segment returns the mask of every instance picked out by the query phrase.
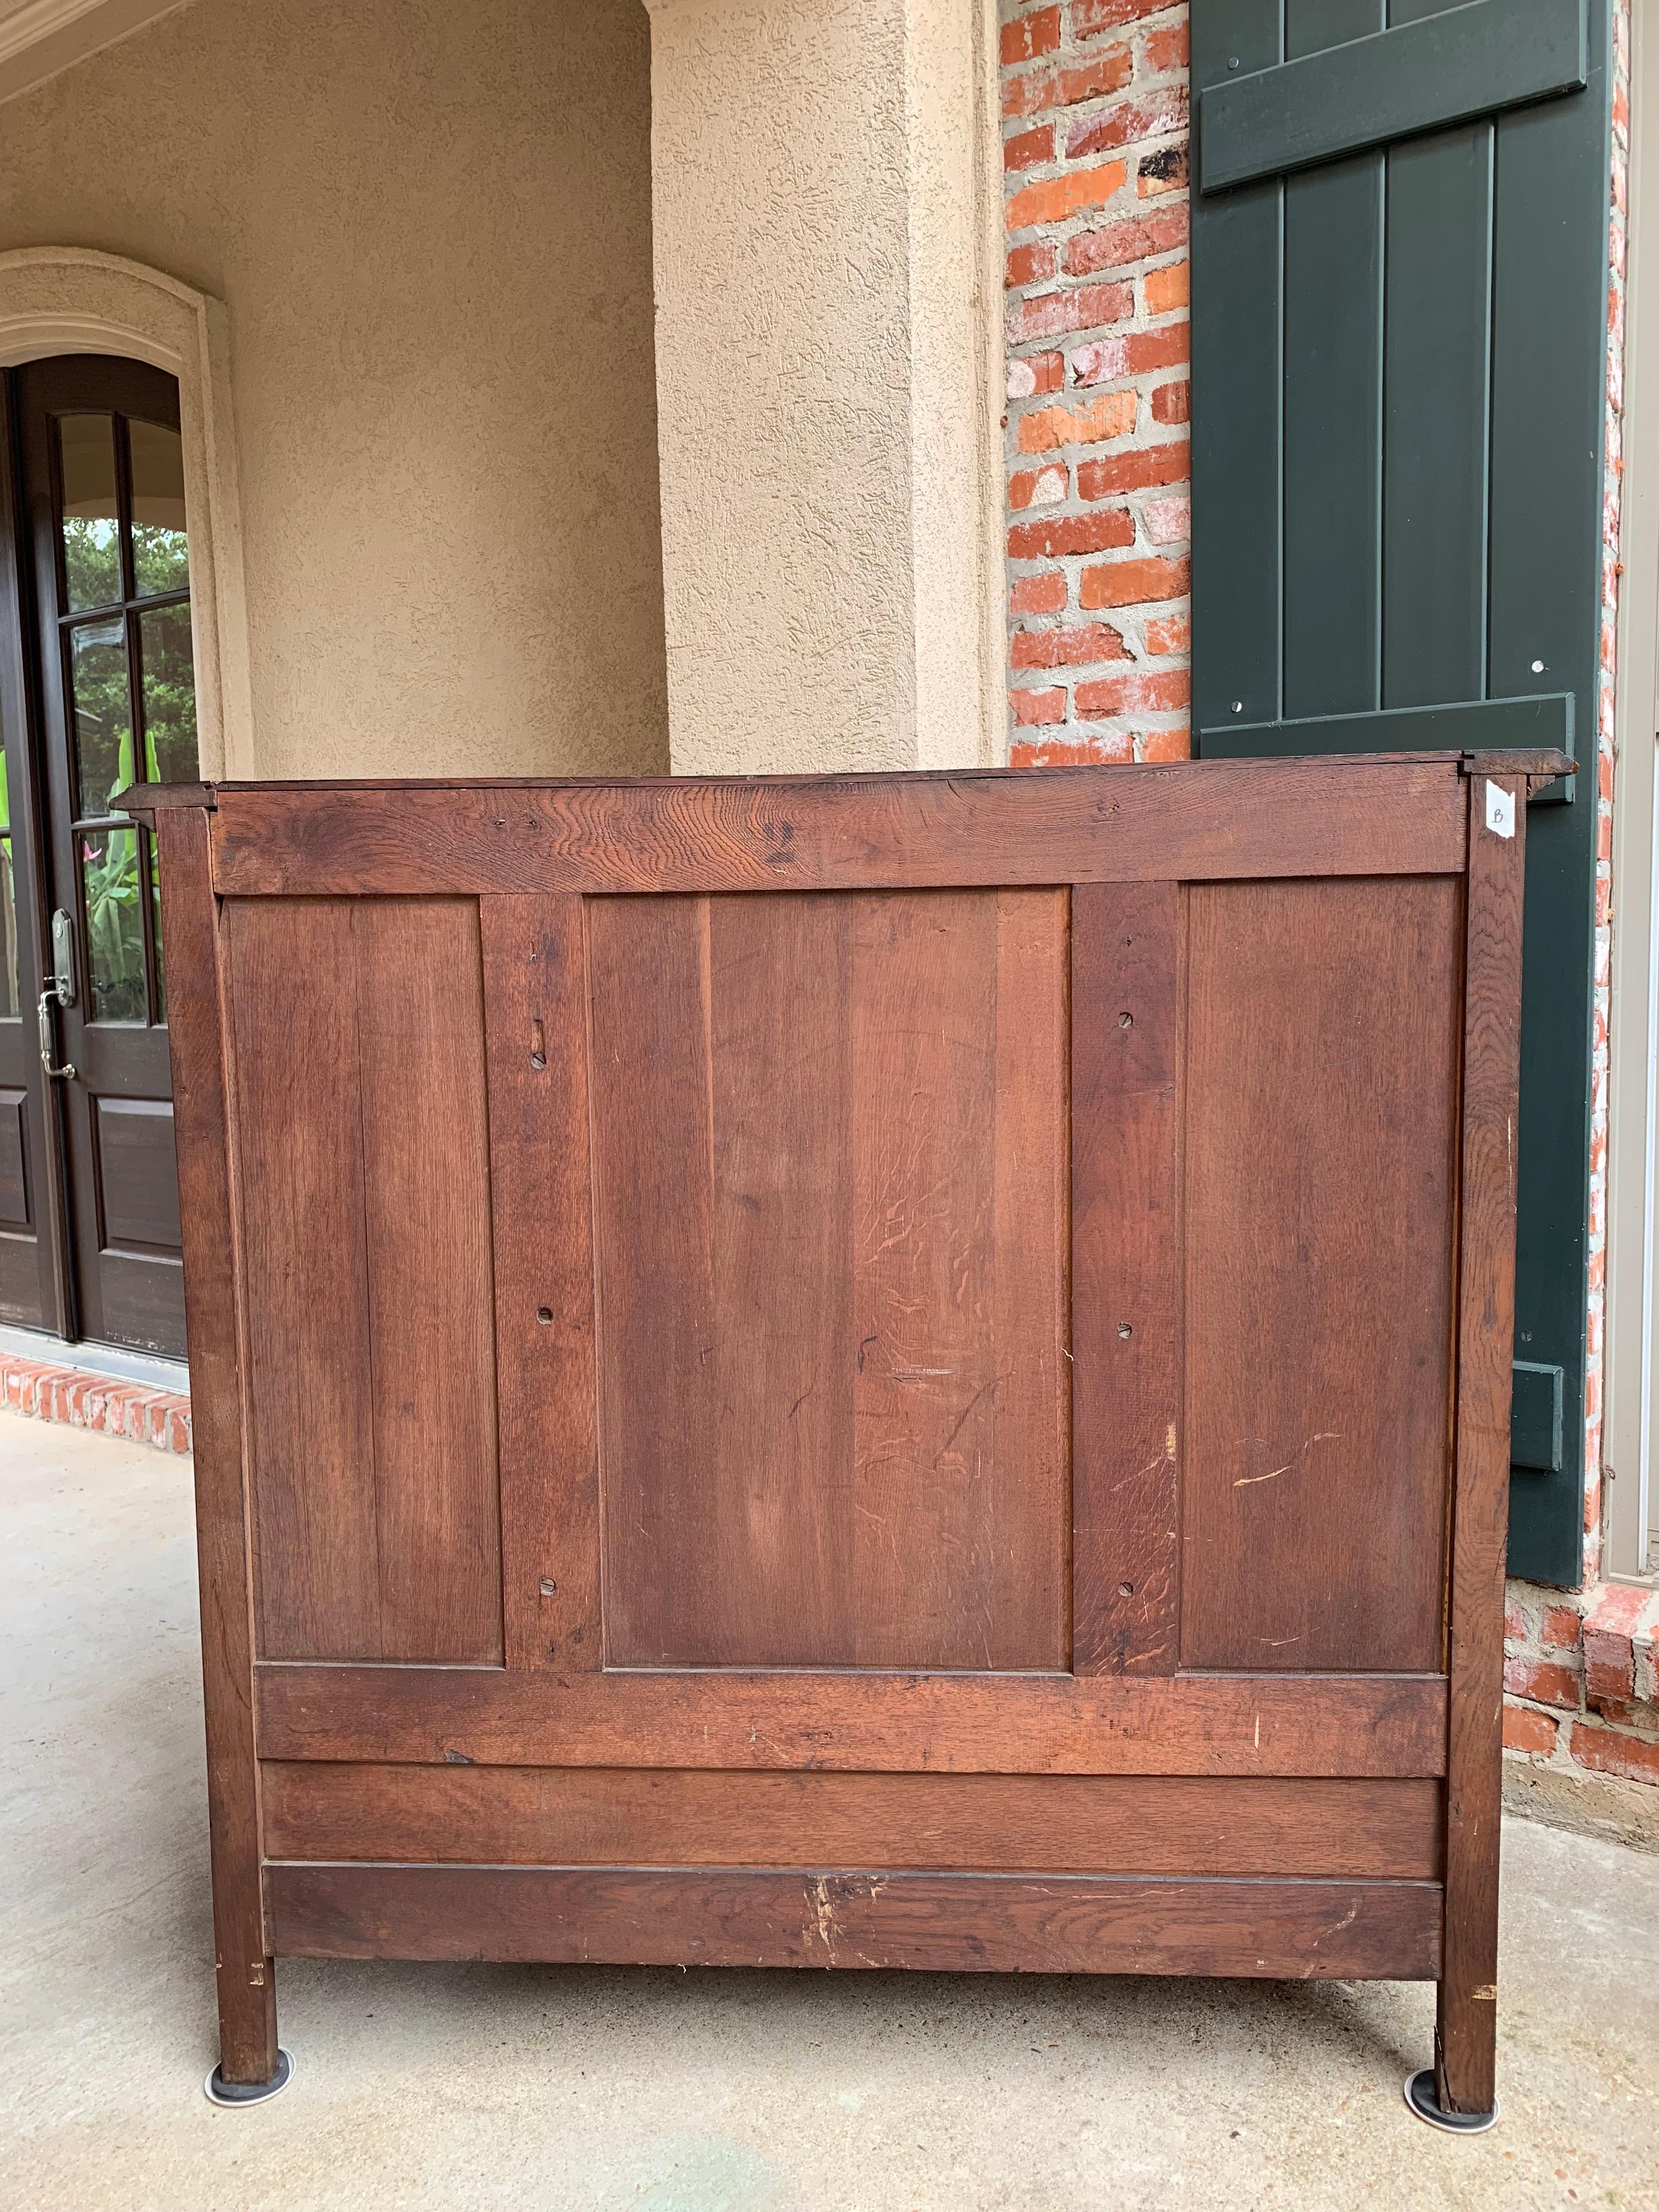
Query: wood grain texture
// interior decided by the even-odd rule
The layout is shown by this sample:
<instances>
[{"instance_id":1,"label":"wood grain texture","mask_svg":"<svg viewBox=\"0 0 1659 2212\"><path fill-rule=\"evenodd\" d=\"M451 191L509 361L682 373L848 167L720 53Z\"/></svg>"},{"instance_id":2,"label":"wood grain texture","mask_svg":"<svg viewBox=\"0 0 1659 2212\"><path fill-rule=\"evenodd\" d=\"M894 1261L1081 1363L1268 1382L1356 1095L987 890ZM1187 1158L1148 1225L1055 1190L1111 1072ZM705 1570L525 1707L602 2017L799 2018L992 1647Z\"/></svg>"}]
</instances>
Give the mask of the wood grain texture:
<instances>
[{"instance_id":1,"label":"wood grain texture","mask_svg":"<svg viewBox=\"0 0 1659 2212\"><path fill-rule=\"evenodd\" d=\"M602 1666L586 952L581 901L571 896L490 898L480 902L488 1065L490 1186L493 1206L504 1630L507 1665L594 1670Z\"/></svg>"},{"instance_id":2,"label":"wood grain texture","mask_svg":"<svg viewBox=\"0 0 1659 2212\"><path fill-rule=\"evenodd\" d=\"M380 1657L501 1662L502 1638L489 1146L478 913L471 902L364 902L350 916L355 969L380 1620Z\"/></svg>"},{"instance_id":3,"label":"wood grain texture","mask_svg":"<svg viewBox=\"0 0 1659 2212\"><path fill-rule=\"evenodd\" d=\"M1076 1673L1175 1673L1179 1645L1179 1366L1182 1282L1176 1079L1180 1056L1182 901L1176 884L1080 886L1073 896L1072 944L1073 1187L1073 1664Z\"/></svg>"},{"instance_id":4,"label":"wood grain texture","mask_svg":"<svg viewBox=\"0 0 1659 2212\"><path fill-rule=\"evenodd\" d=\"M236 1019L235 1056L246 1279L258 1291L249 1300L247 1377L259 1652L274 1657L380 1656L380 1555L372 1411L370 1328L356 1036L356 980L349 909L345 904L230 904L225 914Z\"/></svg>"},{"instance_id":5,"label":"wood grain texture","mask_svg":"<svg viewBox=\"0 0 1659 2212\"><path fill-rule=\"evenodd\" d=\"M1055 891L592 902L590 912L606 1656L612 1665L1063 1668L1067 1656L1064 1332L1065 896Z\"/></svg>"},{"instance_id":6,"label":"wood grain texture","mask_svg":"<svg viewBox=\"0 0 1659 2212\"><path fill-rule=\"evenodd\" d=\"M266 1868L267 1906L276 1950L294 1956L885 1968L942 1971L1221 1974L1274 1978L1431 1978L1439 1968L1442 1894L1437 1884L1103 1879L1087 1875L969 1875L312 1865L285 1863Z\"/></svg>"},{"instance_id":7,"label":"wood grain texture","mask_svg":"<svg viewBox=\"0 0 1659 2212\"><path fill-rule=\"evenodd\" d=\"M1484 826L1485 776L1469 781L1470 828L1462 1045L1462 1228L1458 1291L1456 1429L1449 1631L1450 1680L1446 1856L1448 1914L1445 1968L1438 1995L1436 2052L1438 2093L1443 2110L1484 2113L1494 2106L1504 1593L1512 1379L1521 969L1526 808L1514 777L1498 779L1515 798L1515 836L1503 839Z\"/></svg>"},{"instance_id":8,"label":"wood grain texture","mask_svg":"<svg viewBox=\"0 0 1659 2212\"><path fill-rule=\"evenodd\" d=\"M1188 893L1187 1039L1182 1113L1186 1251L1182 1663L1191 1668L1432 1669L1440 1663L1447 1489L1459 950L1459 889L1451 880L1196 886Z\"/></svg>"},{"instance_id":9,"label":"wood grain texture","mask_svg":"<svg viewBox=\"0 0 1659 2212\"><path fill-rule=\"evenodd\" d=\"M225 896L322 896L546 891L682 893L1050 884L1094 881L1461 872L1466 844L1457 757L1345 761L1340 775L1310 761L1208 762L1084 769L780 780L678 778L661 782L464 786L218 787L212 828L216 888Z\"/></svg>"},{"instance_id":10,"label":"wood grain texture","mask_svg":"<svg viewBox=\"0 0 1659 2212\"><path fill-rule=\"evenodd\" d=\"M738 1772L355 1765L323 1762L270 1762L263 1769L265 1853L271 1859L483 1863L783 1866L1434 1879L1441 1874L1442 1786L1434 1781Z\"/></svg>"},{"instance_id":11,"label":"wood grain texture","mask_svg":"<svg viewBox=\"0 0 1659 2212\"><path fill-rule=\"evenodd\" d=\"M459 902L233 904L228 912L235 994L243 1228L251 1284L248 1371L260 1650L269 1656L500 1662L502 1648L482 991L476 909Z\"/></svg>"},{"instance_id":12,"label":"wood grain texture","mask_svg":"<svg viewBox=\"0 0 1659 2212\"><path fill-rule=\"evenodd\" d=\"M235 1154L225 1057L226 1018L217 910L210 887L206 817L197 812L166 816L158 829L164 933L169 957L169 1035L185 1261L200 1595L210 1839L222 2070L227 2081L247 2084L270 2081L277 2063L275 1976L263 1923L258 1770L254 1753L251 1534L244 1458L243 1348L232 1188Z\"/></svg>"},{"instance_id":13,"label":"wood grain texture","mask_svg":"<svg viewBox=\"0 0 1659 2212\"><path fill-rule=\"evenodd\" d=\"M511 1675L485 1669L264 1665L258 1670L258 1742L263 1758L524 1765L577 1765L1030 1773L1432 1777L1444 1772L1446 1690L1443 1676L1206 1676L1154 1678L853 1674L618 1671L601 1676Z\"/></svg>"}]
</instances>

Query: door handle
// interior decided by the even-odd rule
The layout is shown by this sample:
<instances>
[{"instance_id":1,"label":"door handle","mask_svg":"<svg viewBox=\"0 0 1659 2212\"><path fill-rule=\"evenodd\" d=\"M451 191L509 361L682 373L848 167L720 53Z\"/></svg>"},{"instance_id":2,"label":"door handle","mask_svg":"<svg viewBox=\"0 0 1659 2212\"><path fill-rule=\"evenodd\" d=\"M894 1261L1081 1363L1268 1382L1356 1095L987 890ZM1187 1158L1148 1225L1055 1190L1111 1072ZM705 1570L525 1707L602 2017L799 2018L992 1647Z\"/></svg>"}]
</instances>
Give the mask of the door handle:
<instances>
[{"instance_id":1,"label":"door handle","mask_svg":"<svg viewBox=\"0 0 1659 2212\"><path fill-rule=\"evenodd\" d=\"M63 1002L61 987L54 978L40 993L38 1006L38 1025L41 1064L48 1079L72 1079L77 1072L72 1063L54 1065L56 1045L52 1012L52 1004Z\"/></svg>"}]
</instances>

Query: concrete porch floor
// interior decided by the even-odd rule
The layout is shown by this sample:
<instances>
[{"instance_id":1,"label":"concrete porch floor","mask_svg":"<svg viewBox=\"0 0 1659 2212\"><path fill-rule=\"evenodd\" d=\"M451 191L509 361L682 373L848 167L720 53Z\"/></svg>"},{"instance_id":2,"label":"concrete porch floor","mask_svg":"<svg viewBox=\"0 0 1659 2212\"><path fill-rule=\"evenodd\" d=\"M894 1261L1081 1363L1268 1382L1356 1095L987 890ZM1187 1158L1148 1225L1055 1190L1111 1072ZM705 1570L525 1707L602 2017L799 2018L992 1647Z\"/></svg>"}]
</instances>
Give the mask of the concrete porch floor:
<instances>
[{"instance_id":1,"label":"concrete porch floor","mask_svg":"<svg viewBox=\"0 0 1659 2212\"><path fill-rule=\"evenodd\" d=\"M1429 2054L1433 1994L1427 1987L295 1964L278 1967L283 2041L297 2058L295 2083L267 2109L216 2112L200 2092L215 2051L189 1462L158 1452L0 1413L0 2204L40 2212L264 2212L264 2208L566 2207L599 2212L1096 2212L1098 2208L1262 2208L1623 2206L1639 2212L1659 2203L1659 1860L1521 1821L1506 1829L1499 2127L1483 2138L1448 2140L1408 2116L1400 2084Z\"/></svg>"}]
</instances>

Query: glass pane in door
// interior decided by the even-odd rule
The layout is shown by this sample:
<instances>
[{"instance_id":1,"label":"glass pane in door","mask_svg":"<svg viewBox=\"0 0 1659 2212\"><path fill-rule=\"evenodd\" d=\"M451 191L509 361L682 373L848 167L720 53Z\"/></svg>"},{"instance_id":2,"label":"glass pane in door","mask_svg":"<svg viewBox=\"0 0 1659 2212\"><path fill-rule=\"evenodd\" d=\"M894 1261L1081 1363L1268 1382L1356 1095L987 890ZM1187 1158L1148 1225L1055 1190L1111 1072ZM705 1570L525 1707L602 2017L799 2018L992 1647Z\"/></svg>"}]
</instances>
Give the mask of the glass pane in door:
<instances>
[{"instance_id":1,"label":"glass pane in door","mask_svg":"<svg viewBox=\"0 0 1659 2212\"><path fill-rule=\"evenodd\" d=\"M87 956L94 1022L143 1022L148 1018L137 830L129 827L78 833L86 926Z\"/></svg>"},{"instance_id":2,"label":"glass pane in door","mask_svg":"<svg viewBox=\"0 0 1659 2212\"><path fill-rule=\"evenodd\" d=\"M153 781L192 781L199 772L190 605L185 601L144 610L140 615L141 690L145 739L145 775Z\"/></svg>"},{"instance_id":3,"label":"glass pane in door","mask_svg":"<svg viewBox=\"0 0 1659 2212\"><path fill-rule=\"evenodd\" d=\"M125 617L107 620L74 626L70 631L70 689L79 793L77 811L84 817L106 814L112 795L133 781L132 726Z\"/></svg>"},{"instance_id":4,"label":"glass pane in door","mask_svg":"<svg viewBox=\"0 0 1659 2212\"><path fill-rule=\"evenodd\" d=\"M61 528L68 610L74 611L118 603L123 598L113 416L104 414L76 414L60 416L57 423L63 499Z\"/></svg>"},{"instance_id":5,"label":"glass pane in door","mask_svg":"<svg viewBox=\"0 0 1659 2212\"><path fill-rule=\"evenodd\" d=\"M181 440L176 430L135 419L128 422L131 461L133 561L136 593L143 598L179 592L188 588L189 577Z\"/></svg>"}]
</instances>

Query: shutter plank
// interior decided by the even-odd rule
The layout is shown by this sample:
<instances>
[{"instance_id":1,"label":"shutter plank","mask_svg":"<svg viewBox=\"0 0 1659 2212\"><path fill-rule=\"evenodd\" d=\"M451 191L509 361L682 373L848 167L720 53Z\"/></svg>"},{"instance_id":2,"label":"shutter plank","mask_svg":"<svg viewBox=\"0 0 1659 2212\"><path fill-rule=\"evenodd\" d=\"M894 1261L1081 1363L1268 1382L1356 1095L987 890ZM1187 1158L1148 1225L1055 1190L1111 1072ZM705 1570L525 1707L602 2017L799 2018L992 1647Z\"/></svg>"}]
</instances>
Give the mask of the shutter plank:
<instances>
[{"instance_id":1,"label":"shutter plank","mask_svg":"<svg viewBox=\"0 0 1659 2212\"><path fill-rule=\"evenodd\" d=\"M1281 186L1271 180L1212 205L1192 234L1193 471L1204 493L1193 502L1192 593L1195 629L1206 636L1206 657L1194 667L1195 723L1228 720L1237 700L1241 721L1272 720L1279 715L1282 349L1281 345ZM1192 70L1194 86L1226 77L1230 56L1255 69L1279 59L1279 0L1213 0L1192 14Z\"/></svg>"},{"instance_id":2,"label":"shutter plank","mask_svg":"<svg viewBox=\"0 0 1659 2212\"><path fill-rule=\"evenodd\" d=\"M1482 125L1392 150L1389 158L1386 283L1382 705L1405 707L1484 696L1491 207L1491 126Z\"/></svg>"},{"instance_id":3,"label":"shutter plank","mask_svg":"<svg viewBox=\"0 0 1659 2212\"><path fill-rule=\"evenodd\" d=\"M1587 83L1587 0L1480 0L1448 9L1440 0L1395 10L1395 26L1267 68L1240 55L1241 69L1205 89L1199 108L1200 189L1208 194L1570 91Z\"/></svg>"}]
</instances>

